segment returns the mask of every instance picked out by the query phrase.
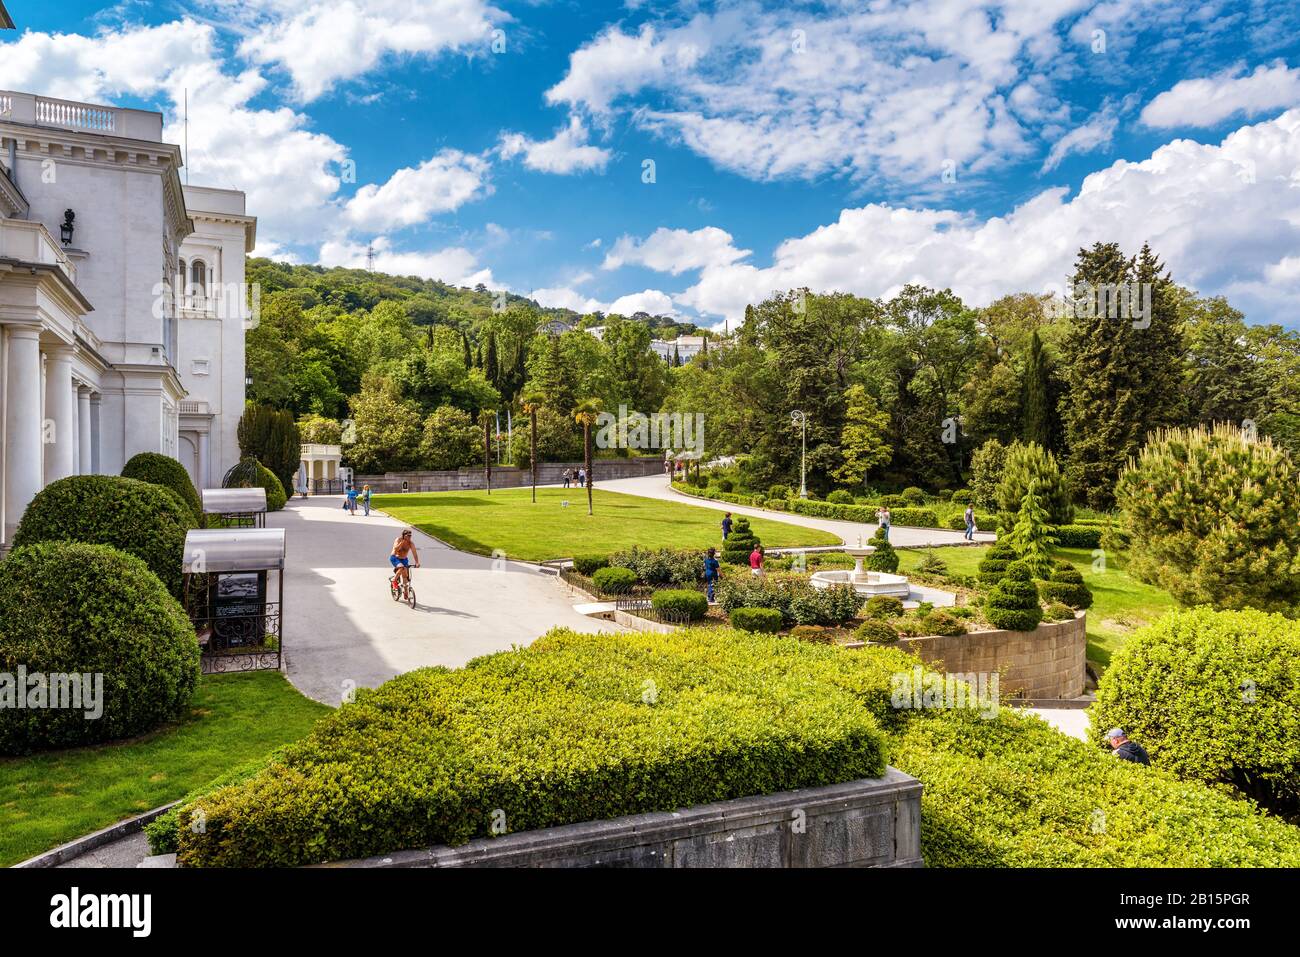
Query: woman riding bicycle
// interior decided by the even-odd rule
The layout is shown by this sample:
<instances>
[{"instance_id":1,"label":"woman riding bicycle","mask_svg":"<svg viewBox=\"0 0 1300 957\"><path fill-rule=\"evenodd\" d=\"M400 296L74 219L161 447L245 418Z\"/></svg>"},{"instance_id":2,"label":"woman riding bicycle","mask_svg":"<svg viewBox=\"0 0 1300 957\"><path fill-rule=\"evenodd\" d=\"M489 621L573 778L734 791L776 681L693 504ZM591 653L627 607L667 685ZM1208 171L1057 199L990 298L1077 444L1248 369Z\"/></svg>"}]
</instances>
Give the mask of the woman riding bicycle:
<instances>
[{"instance_id":1,"label":"woman riding bicycle","mask_svg":"<svg viewBox=\"0 0 1300 957\"><path fill-rule=\"evenodd\" d=\"M394 543L390 557L390 561L395 573L395 577L399 578L404 586L409 586L409 572L411 560L414 559L415 567L420 567L418 551L414 545L411 529L405 529Z\"/></svg>"}]
</instances>

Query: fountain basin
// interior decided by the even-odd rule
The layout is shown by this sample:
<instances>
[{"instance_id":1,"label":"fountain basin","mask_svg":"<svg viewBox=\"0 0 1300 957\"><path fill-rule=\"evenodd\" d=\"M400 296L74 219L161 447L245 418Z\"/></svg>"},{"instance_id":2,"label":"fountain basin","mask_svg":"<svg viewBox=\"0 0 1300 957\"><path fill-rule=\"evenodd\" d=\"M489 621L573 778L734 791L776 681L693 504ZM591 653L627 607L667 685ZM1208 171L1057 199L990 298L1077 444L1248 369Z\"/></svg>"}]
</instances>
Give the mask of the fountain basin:
<instances>
[{"instance_id":1,"label":"fountain basin","mask_svg":"<svg viewBox=\"0 0 1300 957\"><path fill-rule=\"evenodd\" d=\"M810 580L813 587L823 589L836 585L851 584L858 594L868 597L880 595L888 595L907 600L911 589L908 580L905 576L873 571L858 572L847 570L827 570L813 573Z\"/></svg>"}]
</instances>

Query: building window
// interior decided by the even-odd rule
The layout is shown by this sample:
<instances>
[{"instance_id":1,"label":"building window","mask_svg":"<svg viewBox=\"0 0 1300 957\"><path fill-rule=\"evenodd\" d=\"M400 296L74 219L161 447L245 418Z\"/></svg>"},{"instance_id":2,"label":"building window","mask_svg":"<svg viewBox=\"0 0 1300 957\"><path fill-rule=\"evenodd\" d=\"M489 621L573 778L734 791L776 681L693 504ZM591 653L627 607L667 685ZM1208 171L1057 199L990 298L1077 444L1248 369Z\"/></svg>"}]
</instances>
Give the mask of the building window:
<instances>
[{"instance_id":1,"label":"building window","mask_svg":"<svg viewBox=\"0 0 1300 957\"><path fill-rule=\"evenodd\" d=\"M191 272L191 280L192 294L201 299L206 298L207 292L207 273L205 264L200 260L196 260L192 263Z\"/></svg>"}]
</instances>

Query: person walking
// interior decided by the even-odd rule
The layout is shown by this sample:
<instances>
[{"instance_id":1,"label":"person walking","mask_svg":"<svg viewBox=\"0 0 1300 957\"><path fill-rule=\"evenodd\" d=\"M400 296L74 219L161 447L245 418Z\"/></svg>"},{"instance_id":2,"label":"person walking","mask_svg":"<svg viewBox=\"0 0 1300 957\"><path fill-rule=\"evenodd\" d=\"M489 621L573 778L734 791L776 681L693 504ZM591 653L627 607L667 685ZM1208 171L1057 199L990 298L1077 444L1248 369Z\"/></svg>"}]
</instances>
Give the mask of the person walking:
<instances>
[{"instance_id":1,"label":"person walking","mask_svg":"<svg viewBox=\"0 0 1300 957\"><path fill-rule=\"evenodd\" d=\"M578 488L582 488L585 486L586 476L585 467L580 467L577 472Z\"/></svg>"},{"instance_id":2,"label":"person walking","mask_svg":"<svg viewBox=\"0 0 1300 957\"><path fill-rule=\"evenodd\" d=\"M725 512L721 524L722 538L725 543L732 529L732 520L730 512Z\"/></svg>"},{"instance_id":3,"label":"person walking","mask_svg":"<svg viewBox=\"0 0 1300 957\"><path fill-rule=\"evenodd\" d=\"M563 486L566 490L570 487L571 477L571 470L567 468L563 471Z\"/></svg>"},{"instance_id":4,"label":"person walking","mask_svg":"<svg viewBox=\"0 0 1300 957\"><path fill-rule=\"evenodd\" d=\"M346 506L351 515L355 516L357 507L358 491L355 486L349 485L347 489L346 498Z\"/></svg>"},{"instance_id":5,"label":"person walking","mask_svg":"<svg viewBox=\"0 0 1300 957\"><path fill-rule=\"evenodd\" d=\"M1130 740L1123 729L1117 727L1110 730L1107 734L1107 741L1117 759L1150 766L1150 759L1148 754L1142 746Z\"/></svg>"},{"instance_id":6,"label":"person walking","mask_svg":"<svg viewBox=\"0 0 1300 957\"><path fill-rule=\"evenodd\" d=\"M752 575L760 578L764 577L764 571L763 567L764 561L763 545L758 544L751 553L749 559Z\"/></svg>"},{"instance_id":7,"label":"person walking","mask_svg":"<svg viewBox=\"0 0 1300 957\"><path fill-rule=\"evenodd\" d=\"M965 530L964 538L968 541L973 541L973 537L975 529L975 513L972 505L968 505L964 512Z\"/></svg>"},{"instance_id":8,"label":"person walking","mask_svg":"<svg viewBox=\"0 0 1300 957\"><path fill-rule=\"evenodd\" d=\"M885 541L888 542L890 533L891 523L891 513L887 506L882 508L880 525L884 532Z\"/></svg>"},{"instance_id":9,"label":"person walking","mask_svg":"<svg viewBox=\"0 0 1300 957\"><path fill-rule=\"evenodd\" d=\"M363 487L362 498L362 502L365 516L369 517L371 508L371 489L368 484Z\"/></svg>"},{"instance_id":10,"label":"person walking","mask_svg":"<svg viewBox=\"0 0 1300 957\"><path fill-rule=\"evenodd\" d=\"M715 585L720 573L720 563L716 556L716 549L711 547L707 550L704 562L704 579L706 583L707 596L708 602L713 602Z\"/></svg>"},{"instance_id":11,"label":"person walking","mask_svg":"<svg viewBox=\"0 0 1300 957\"><path fill-rule=\"evenodd\" d=\"M670 483L671 483L673 475L672 472L672 461L665 457L664 466L664 472Z\"/></svg>"}]
</instances>

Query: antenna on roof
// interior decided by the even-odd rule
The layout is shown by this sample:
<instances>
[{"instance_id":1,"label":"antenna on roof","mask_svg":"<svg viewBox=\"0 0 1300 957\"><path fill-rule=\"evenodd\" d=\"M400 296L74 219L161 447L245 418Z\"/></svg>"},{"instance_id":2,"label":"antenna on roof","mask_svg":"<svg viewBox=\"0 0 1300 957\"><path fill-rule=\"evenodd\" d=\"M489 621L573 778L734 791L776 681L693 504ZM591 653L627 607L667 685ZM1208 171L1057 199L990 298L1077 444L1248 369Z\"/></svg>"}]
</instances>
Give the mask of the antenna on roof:
<instances>
[{"instance_id":1,"label":"antenna on roof","mask_svg":"<svg viewBox=\"0 0 1300 957\"><path fill-rule=\"evenodd\" d=\"M186 179L186 186L189 182L188 143L188 88L184 88L184 118L183 122L184 128L184 152L183 163L185 167Z\"/></svg>"},{"instance_id":2,"label":"antenna on roof","mask_svg":"<svg viewBox=\"0 0 1300 957\"><path fill-rule=\"evenodd\" d=\"M367 265L367 271L372 272L374 271L374 253L373 242L368 242L366 257Z\"/></svg>"}]
</instances>

